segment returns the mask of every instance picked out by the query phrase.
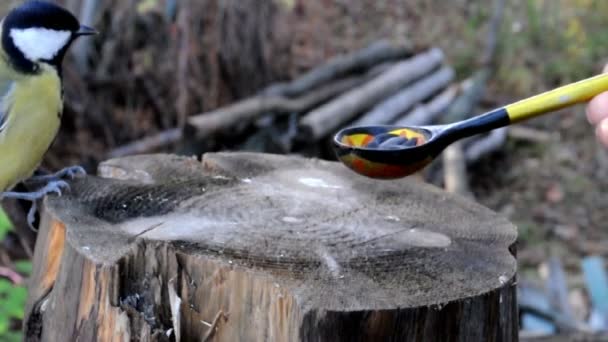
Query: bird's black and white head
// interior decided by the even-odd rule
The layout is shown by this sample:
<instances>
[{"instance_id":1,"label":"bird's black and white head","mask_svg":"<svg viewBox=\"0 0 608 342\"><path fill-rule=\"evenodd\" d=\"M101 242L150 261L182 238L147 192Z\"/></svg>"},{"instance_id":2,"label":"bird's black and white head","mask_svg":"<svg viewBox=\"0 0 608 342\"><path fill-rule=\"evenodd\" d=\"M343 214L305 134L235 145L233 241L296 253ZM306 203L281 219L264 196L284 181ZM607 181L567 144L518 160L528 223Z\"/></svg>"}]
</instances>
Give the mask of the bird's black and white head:
<instances>
[{"instance_id":1,"label":"bird's black and white head","mask_svg":"<svg viewBox=\"0 0 608 342\"><path fill-rule=\"evenodd\" d=\"M39 63L46 63L59 68L67 50L73 41L80 36L95 34L95 30L80 24L77 18L67 10L53 3L35 0L28 1L11 11L2 22L1 44L10 65L18 71L26 73L36 73L39 69Z\"/></svg>"}]
</instances>

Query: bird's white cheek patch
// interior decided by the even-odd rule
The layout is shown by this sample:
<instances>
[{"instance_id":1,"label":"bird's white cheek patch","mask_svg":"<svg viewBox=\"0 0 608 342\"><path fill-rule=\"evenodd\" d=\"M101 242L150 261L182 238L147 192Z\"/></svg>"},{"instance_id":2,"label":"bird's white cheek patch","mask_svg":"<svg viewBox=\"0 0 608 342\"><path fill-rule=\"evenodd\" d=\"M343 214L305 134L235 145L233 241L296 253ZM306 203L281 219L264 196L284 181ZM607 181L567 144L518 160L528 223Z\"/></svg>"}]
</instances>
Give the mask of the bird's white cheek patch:
<instances>
[{"instance_id":1,"label":"bird's white cheek patch","mask_svg":"<svg viewBox=\"0 0 608 342\"><path fill-rule=\"evenodd\" d=\"M16 47L22 52L25 57L31 61L46 60L52 60L57 54L68 42L71 35L71 31L62 31L43 28L28 28L26 29L11 29L10 35Z\"/></svg>"}]
</instances>

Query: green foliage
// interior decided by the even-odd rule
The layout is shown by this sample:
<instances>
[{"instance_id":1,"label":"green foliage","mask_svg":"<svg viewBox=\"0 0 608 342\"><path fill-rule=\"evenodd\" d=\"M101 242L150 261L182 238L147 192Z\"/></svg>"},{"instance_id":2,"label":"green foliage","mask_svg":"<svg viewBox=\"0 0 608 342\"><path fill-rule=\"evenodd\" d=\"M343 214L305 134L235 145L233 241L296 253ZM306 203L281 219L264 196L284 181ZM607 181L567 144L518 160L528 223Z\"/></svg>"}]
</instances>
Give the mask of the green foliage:
<instances>
[{"instance_id":1,"label":"green foliage","mask_svg":"<svg viewBox=\"0 0 608 342\"><path fill-rule=\"evenodd\" d=\"M26 286L16 286L6 279L0 278L0 340L9 342L22 340L22 334L19 328L19 322L24 318L24 310L27 294ZM12 228L12 224L4 211L0 209L0 241L5 238L8 233ZM23 275L29 275L32 269L32 265L30 261L17 261L15 264L16 271Z\"/></svg>"},{"instance_id":2,"label":"green foliage","mask_svg":"<svg viewBox=\"0 0 608 342\"><path fill-rule=\"evenodd\" d=\"M32 265L31 261L27 260L22 260L15 262L15 270L19 273L25 275L30 275L32 272Z\"/></svg>"},{"instance_id":3,"label":"green foliage","mask_svg":"<svg viewBox=\"0 0 608 342\"><path fill-rule=\"evenodd\" d=\"M543 40L543 38L540 14L538 9L536 5L538 1L531 0L526 1L526 14L528 21L528 28L529 26L528 32L530 40L535 43L541 43Z\"/></svg>"},{"instance_id":4,"label":"green foliage","mask_svg":"<svg viewBox=\"0 0 608 342\"><path fill-rule=\"evenodd\" d=\"M465 41L473 45L465 44L459 46L455 46L450 49L451 63L455 70L458 78L461 79L469 77L476 69L476 62L479 57L479 51L471 46L478 45L479 36L479 32L489 19L491 9L482 3L474 5L472 4L462 28L462 37L458 37Z\"/></svg>"},{"instance_id":5,"label":"green foliage","mask_svg":"<svg viewBox=\"0 0 608 342\"><path fill-rule=\"evenodd\" d=\"M12 225L9 219L3 210L2 211L0 207L0 240L3 240L8 232L12 229Z\"/></svg>"},{"instance_id":6,"label":"green foliage","mask_svg":"<svg viewBox=\"0 0 608 342\"><path fill-rule=\"evenodd\" d=\"M530 245L538 245L542 243L545 239L543 232L535 223L527 220L517 221L519 220L515 220L514 224L518 227L518 233L520 241Z\"/></svg>"},{"instance_id":7,"label":"green foliage","mask_svg":"<svg viewBox=\"0 0 608 342\"><path fill-rule=\"evenodd\" d=\"M600 0L526 0L517 4L511 3L506 7L498 54L499 67L495 79L500 85L500 91L509 93L516 97L521 97L588 77L600 71L600 67L608 61L608 15L608 1Z\"/></svg>"},{"instance_id":8,"label":"green foliage","mask_svg":"<svg viewBox=\"0 0 608 342\"><path fill-rule=\"evenodd\" d=\"M14 331L14 324L24 318L24 311L27 295L27 289L23 286L14 286L12 283L5 279L0 278L0 340L20 340L20 336L19 333Z\"/></svg>"}]
</instances>

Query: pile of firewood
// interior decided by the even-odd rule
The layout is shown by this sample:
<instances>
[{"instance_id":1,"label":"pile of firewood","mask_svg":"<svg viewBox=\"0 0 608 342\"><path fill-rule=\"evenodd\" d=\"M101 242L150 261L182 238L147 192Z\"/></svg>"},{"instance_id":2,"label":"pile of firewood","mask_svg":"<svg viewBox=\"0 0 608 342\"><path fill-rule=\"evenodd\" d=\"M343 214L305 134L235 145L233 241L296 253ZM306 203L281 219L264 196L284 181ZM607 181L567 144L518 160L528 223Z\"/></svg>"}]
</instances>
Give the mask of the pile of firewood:
<instances>
[{"instance_id":1,"label":"pile of firewood","mask_svg":"<svg viewBox=\"0 0 608 342\"><path fill-rule=\"evenodd\" d=\"M297 132L293 138L306 136L306 142L313 143L319 141L335 132L342 126L356 122L382 124L394 123L406 119L410 113L420 117L419 111L443 111L456 94L455 88L449 86L454 76L452 69L444 64L444 54L437 48L426 49L416 53L406 45L395 45L385 41L381 41L353 53L337 57L290 82L271 85L254 96L216 110L189 117L189 137L210 139L219 134L244 128L251 123L266 127L275 119L291 115L298 115ZM182 131L170 130L112 151L112 157L149 151L184 138ZM430 101L422 107L424 100ZM291 152L289 147L285 152Z\"/></svg>"},{"instance_id":2,"label":"pile of firewood","mask_svg":"<svg viewBox=\"0 0 608 342\"><path fill-rule=\"evenodd\" d=\"M283 153L301 153L313 146L323 145L335 132L345 126L390 124L399 125L428 125L452 119L460 119L473 114L489 73L485 72L461 83L455 82L454 71L445 61L443 52L438 48L413 48L405 44L394 44L387 41L379 41L357 51L334 58L290 82L273 84L255 95L225 107L189 117L185 130L174 128L126 145L112 151L111 157L154 151L162 147L182 141L216 141L228 135L233 139L247 132L237 145L233 145L228 148ZM506 130L498 130L486 137L465 143L463 156L469 161L474 161L503 144Z\"/></svg>"}]
</instances>

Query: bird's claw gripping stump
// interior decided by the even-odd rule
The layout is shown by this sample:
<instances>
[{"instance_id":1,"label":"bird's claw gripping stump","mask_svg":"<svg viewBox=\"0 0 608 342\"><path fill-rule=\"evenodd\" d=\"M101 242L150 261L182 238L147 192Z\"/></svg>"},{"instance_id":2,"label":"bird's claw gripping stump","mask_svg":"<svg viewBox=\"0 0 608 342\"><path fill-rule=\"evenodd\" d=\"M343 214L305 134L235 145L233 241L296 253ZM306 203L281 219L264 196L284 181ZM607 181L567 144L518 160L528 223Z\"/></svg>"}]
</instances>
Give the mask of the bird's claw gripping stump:
<instances>
[{"instance_id":1,"label":"bird's claw gripping stump","mask_svg":"<svg viewBox=\"0 0 608 342\"><path fill-rule=\"evenodd\" d=\"M514 255L515 227L486 208L411 179L387 182L358 177L338 163L274 155L242 153L205 154L203 161L166 155L139 156L108 161L99 167L101 177L89 177L73 180L70 193L47 198L33 261L34 265L24 323L26 339L46 341L92 340L154 340L161 336L174 340L198 340L207 335L214 341L360 341L365 340L460 341L516 341L518 328L514 281L516 266ZM212 335L204 322L213 322L219 311L228 314L214 325Z\"/></svg>"},{"instance_id":2,"label":"bird's claw gripping stump","mask_svg":"<svg viewBox=\"0 0 608 342\"><path fill-rule=\"evenodd\" d=\"M69 185L66 181L60 180L48 180L46 185L40 189L36 191L30 192L6 192L0 193L0 198L9 198L21 200L30 201L32 205L29 210L27 216L27 222L29 226L32 230L37 230L34 226L35 219L35 215L37 211L37 201L41 199L47 195L54 193L60 196L62 195L62 189L65 190L69 189Z\"/></svg>"},{"instance_id":3,"label":"bird's claw gripping stump","mask_svg":"<svg viewBox=\"0 0 608 342\"><path fill-rule=\"evenodd\" d=\"M34 224L36 219L35 216L38 208L37 201L43 198L47 195L54 193L61 197L62 193L62 190L69 190L69 184L64 180L67 179L71 180L77 177L82 177L86 175L85 169L80 166L69 166L53 174L48 175L34 176L24 182L38 184L42 183L46 184L37 191L27 192L4 192L0 193L0 198L9 198L28 201L32 203L27 215L27 222L30 229L35 230Z\"/></svg>"},{"instance_id":4,"label":"bird's claw gripping stump","mask_svg":"<svg viewBox=\"0 0 608 342\"><path fill-rule=\"evenodd\" d=\"M73 179L82 176L86 176L86 170L82 167L78 165L67 167L53 174L47 175L35 176L30 178L30 181L37 182L48 182L61 180L68 179Z\"/></svg>"}]
</instances>

